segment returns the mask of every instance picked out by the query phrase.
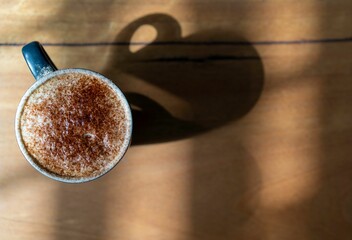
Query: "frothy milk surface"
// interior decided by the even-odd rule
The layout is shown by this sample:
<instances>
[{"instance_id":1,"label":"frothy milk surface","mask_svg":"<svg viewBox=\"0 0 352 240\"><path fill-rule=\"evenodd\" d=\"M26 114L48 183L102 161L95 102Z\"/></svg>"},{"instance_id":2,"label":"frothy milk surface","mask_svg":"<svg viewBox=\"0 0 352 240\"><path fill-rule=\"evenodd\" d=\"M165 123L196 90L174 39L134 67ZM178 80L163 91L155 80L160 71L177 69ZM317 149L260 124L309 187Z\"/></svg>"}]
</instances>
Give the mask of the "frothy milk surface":
<instances>
[{"instance_id":1,"label":"frothy milk surface","mask_svg":"<svg viewBox=\"0 0 352 240\"><path fill-rule=\"evenodd\" d=\"M21 136L28 152L36 162L48 171L63 177L91 177L99 175L114 165L125 139L127 129L126 116L123 105L115 92L107 83L96 77L88 74L72 72L53 77L37 88L29 97L24 106L20 121Z\"/></svg>"}]
</instances>

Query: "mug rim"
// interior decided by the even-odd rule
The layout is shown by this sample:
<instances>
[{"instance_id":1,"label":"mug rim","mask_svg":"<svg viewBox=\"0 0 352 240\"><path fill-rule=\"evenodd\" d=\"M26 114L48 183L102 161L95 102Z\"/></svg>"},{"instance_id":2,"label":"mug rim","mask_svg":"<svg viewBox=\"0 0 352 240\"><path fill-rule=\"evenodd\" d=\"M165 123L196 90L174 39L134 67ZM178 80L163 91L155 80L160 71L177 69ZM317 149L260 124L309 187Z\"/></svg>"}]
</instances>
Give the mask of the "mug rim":
<instances>
[{"instance_id":1,"label":"mug rim","mask_svg":"<svg viewBox=\"0 0 352 240\"><path fill-rule=\"evenodd\" d=\"M109 79L101 74L94 71L82 68L68 68L64 69L56 70L47 74L35 81L22 97L16 111L15 123L15 127L16 139L20 149L26 160L38 171L42 174L54 180L66 183L82 183L91 181L97 179L101 177L113 169L122 159L131 143L132 131L133 124L132 123L132 114L130 106L125 96L121 90ZM92 75L100 79L111 87L118 96L122 103L125 114L127 119L126 123L127 123L125 138L118 155L113 161L114 163L107 169L96 176L88 177L73 177L61 176L50 171L40 165L34 157L33 158L26 148L22 137L20 120L24 109L25 104L33 92L42 85L53 77L69 73L81 73L85 74Z\"/></svg>"}]
</instances>

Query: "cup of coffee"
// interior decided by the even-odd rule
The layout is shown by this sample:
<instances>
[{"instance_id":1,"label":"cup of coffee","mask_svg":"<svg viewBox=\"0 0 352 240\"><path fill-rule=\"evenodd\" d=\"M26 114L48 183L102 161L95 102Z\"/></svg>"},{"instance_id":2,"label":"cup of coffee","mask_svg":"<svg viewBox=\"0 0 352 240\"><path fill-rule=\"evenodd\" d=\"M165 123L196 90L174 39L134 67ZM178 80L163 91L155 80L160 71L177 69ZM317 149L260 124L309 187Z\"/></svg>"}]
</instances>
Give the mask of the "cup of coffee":
<instances>
[{"instance_id":1,"label":"cup of coffee","mask_svg":"<svg viewBox=\"0 0 352 240\"><path fill-rule=\"evenodd\" d=\"M122 92L112 81L100 74L86 69L64 69L58 70L50 59L42 46L39 42L31 42L23 47L22 53L36 81L26 92L22 98L17 109L15 121L15 129L17 141L24 156L33 167L46 176L58 181L70 183L80 183L94 180L110 171L123 157L130 144L132 131L132 118L130 106Z\"/></svg>"}]
</instances>

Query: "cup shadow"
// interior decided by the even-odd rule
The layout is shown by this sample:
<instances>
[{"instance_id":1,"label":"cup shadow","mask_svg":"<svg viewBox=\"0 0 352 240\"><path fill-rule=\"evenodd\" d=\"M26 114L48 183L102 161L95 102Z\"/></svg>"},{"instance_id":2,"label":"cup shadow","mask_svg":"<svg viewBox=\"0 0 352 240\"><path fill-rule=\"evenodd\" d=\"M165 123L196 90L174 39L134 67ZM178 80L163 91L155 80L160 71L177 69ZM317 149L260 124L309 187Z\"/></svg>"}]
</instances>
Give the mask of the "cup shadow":
<instances>
[{"instance_id":1,"label":"cup shadow","mask_svg":"<svg viewBox=\"0 0 352 240\"><path fill-rule=\"evenodd\" d=\"M161 90L156 94L147 88L137 89L133 80L126 82L121 81L116 84L124 91L133 111L134 127L132 144L136 145L171 141L185 138L209 131L240 118L250 111L257 101L263 89L263 69L262 62L257 52L251 44L231 31L222 29L215 29L195 33L185 37L181 36L181 27L177 20L167 14L152 14L140 18L130 23L117 35L108 66L103 70L103 74L113 80L118 79L121 72L142 80L147 84ZM131 52L129 47L133 35L142 25L152 25L157 32L156 40L136 52ZM168 95L187 103L183 105L171 104L165 100ZM189 111L188 115L183 113Z\"/></svg>"}]
</instances>

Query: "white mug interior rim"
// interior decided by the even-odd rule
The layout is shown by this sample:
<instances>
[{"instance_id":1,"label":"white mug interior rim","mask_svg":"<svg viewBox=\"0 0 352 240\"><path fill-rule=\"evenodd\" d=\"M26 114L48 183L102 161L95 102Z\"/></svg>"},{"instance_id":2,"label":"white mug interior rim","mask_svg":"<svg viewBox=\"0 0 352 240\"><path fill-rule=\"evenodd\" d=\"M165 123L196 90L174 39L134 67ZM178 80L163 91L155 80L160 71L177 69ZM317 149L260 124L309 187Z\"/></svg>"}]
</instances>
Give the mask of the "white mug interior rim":
<instances>
[{"instance_id":1,"label":"white mug interior rim","mask_svg":"<svg viewBox=\"0 0 352 240\"><path fill-rule=\"evenodd\" d=\"M52 179L63 182L70 183L79 183L91 181L96 179L104 175L116 166L120 161L123 157L127 150L129 146L131 141L132 129L132 116L130 107L126 98L122 92L112 81L100 74L96 72L90 70L78 68L72 68L68 69L62 69L49 73L38 80L26 91L21 100L18 106L16 114L15 122L15 126L16 138L19 146L22 153L25 157L28 162L37 170L44 175ZM25 147L23 141L21 133L20 125L20 121L24 106L31 94L39 87L47 81L56 76L63 74L67 74L70 73L79 73L91 75L96 77L100 79L109 85L115 92L118 96L122 103L126 115L127 121L127 125L125 138L118 156L117 156L113 165L108 169L100 174L96 176L90 177L68 177L60 176L49 171L39 165L28 152Z\"/></svg>"}]
</instances>

